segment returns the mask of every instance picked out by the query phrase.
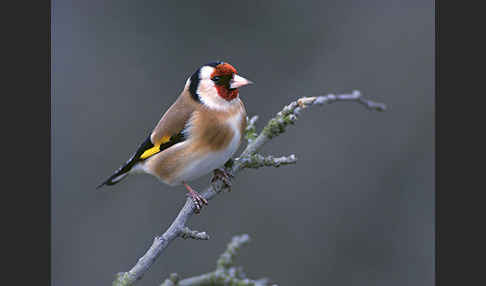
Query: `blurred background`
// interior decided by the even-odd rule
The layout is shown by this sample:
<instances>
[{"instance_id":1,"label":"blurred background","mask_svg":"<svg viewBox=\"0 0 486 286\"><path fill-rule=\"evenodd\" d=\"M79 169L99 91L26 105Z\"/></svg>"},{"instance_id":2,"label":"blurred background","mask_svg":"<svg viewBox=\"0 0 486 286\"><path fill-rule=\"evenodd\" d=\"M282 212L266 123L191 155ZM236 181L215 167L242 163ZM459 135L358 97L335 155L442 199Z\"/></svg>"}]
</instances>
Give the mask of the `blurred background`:
<instances>
[{"instance_id":1,"label":"blurred background","mask_svg":"<svg viewBox=\"0 0 486 286\"><path fill-rule=\"evenodd\" d=\"M228 61L255 84L239 91L249 115L260 115L259 129L286 104L300 97L360 90L367 98L386 103L389 109L383 113L369 111L356 103L338 103L306 110L296 125L264 147L263 154L286 155L295 153L299 160L296 165L243 171L233 181L233 191L217 197L197 216L193 216L189 225L192 229L208 231L210 241L176 240L157 261L138 285L159 285L172 271L186 277L214 270L217 258L234 234L249 233L253 241L236 260L252 278L268 277L280 285L433 285L434 281L434 28L434 1L349 1L67 1L52 0L52 285L110 285L116 272L129 270L150 245L154 236L161 234L171 222L185 201L184 187L169 187L146 175L132 177L111 188L96 190L97 185L128 159L180 93L186 80L200 65L216 60ZM208 175L192 183L194 188L201 189L210 181Z\"/></svg>"}]
</instances>

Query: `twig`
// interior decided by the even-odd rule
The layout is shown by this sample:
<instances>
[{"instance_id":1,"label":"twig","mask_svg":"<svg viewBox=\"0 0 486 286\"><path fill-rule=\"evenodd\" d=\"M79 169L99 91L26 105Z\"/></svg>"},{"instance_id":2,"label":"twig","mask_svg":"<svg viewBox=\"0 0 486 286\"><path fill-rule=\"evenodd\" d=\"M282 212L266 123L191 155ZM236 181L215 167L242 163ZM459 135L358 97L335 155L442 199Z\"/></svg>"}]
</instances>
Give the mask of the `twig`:
<instances>
[{"instance_id":1,"label":"twig","mask_svg":"<svg viewBox=\"0 0 486 286\"><path fill-rule=\"evenodd\" d=\"M247 124L245 132L245 139L246 139L248 144L250 144L257 136L258 135L256 129L256 121L258 120L258 116L256 115L250 118L247 117Z\"/></svg>"},{"instance_id":2,"label":"twig","mask_svg":"<svg viewBox=\"0 0 486 286\"><path fill-rule=\"evenodd\" d=\"M250 242L250 238L248 234L244 234L240 236L234 236L224 252L222 253L217 261L217 269L227 269L233 266L234 260L235 257L237 253L242 246L247 244Z\"/></svg>"},{"instance_id":3,"label":"twig","mask_svg":"<svg viewBox=\"0 0 486 286\"><path fill-rule=\"evenodd\" d=\"M187 227L183 227L185 228L182 228L180 236L185 239L192 238L192 239L201 240L207 240L209 239L209 235L205 232L201 232L193 230L191 230Z\"/></svg>"},{"instance_id":4,"label":"twig","mask_svg":"<svg viewBox=\"0 0 486 286\"><path fill-rule=\"evenodd\" d=\"M234 267L234 259L239 249L250 241L250 237L246 234L238 236L234 236L231 241L227 246L226 250L222 253L217 261L217 265L216 270L211 272L202 274L194 277L186 278L181 280L177 273L172 273L169 278L164 281L160 286L219 286L230 285L253 286L266 286L270 285L269 279L263 278L255 280L247 278L242 267ZM274 283L273 286L277 286Z\"/></svg>"},{"instance_id":5,"label":"twig","mask_svg":"<svg viewBox=\"0 0 486 286\"><path fill-rule=\"evenodd\" d=\"M241 164L243 168L252 168L256 169L261 167L268 166L278 167L281 165L296 164L297 160L296 156L293 154L289 156L285 157L278 157L276 158L271 155L265 157L259 154L252 154L252 155L240 158L235 159L235 161Z\"/></svg>"},{"instance_id":6,"label":"twig","mask_svg":"<svg viewBox=\"0 0 486 286\"><path fill-rule=\"evenodd\" d=\"M252 117L249 121L248 127L245 132L245 136L249 143L239 157L234 160L230 160L225 166L226 170L230 173L234 175L245 168L280 165L285 161L289 163L295 163L295 156L290 156L285 159L277 158L283 160L278 164L266 164L265 159L258 161L262 157L254 156L259 149L273 138L284 132L287 125L295 123L302 110L309 106L328 104L341 101L350 101L359 103L371 110L384 111L387 107L383 104L364 99L359 91L353 91L353 94L343 94L339 95L329 94L324 96L312 97L304 97L292 102L281 110L275 117L270 120L257 137L255 125L258 117ZM123 272L118 274L113 284L117 286L124 285L131 285L141 278L167 246L178 237L182 237L188 220L194 213L194 205L192 200L188 198L183 207L168 229L160 236L155 237L153 243L147 251L128 272ZM209 201L227 187L222 181L216 181L205 190L202 195L205 199ZM274 162L273 160L267 160L266 162Z\"/></svg>"}]
</instances>

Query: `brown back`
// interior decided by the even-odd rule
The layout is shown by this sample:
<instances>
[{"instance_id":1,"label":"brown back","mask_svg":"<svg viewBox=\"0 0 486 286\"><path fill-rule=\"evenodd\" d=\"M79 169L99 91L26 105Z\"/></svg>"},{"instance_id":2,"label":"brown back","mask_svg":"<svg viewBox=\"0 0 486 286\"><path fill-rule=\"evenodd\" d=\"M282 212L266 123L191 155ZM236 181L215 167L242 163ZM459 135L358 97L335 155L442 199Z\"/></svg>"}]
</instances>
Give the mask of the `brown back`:
<instances>
[{"instance_id":1,"label":"brown back","mask_svg":"<svg viewBox=\"0 0 486 286\"><path fill-rule=\"evenodd\" d=\"M185 89L174 103L166 112L162 117L152 132L151 136L151 140L154 145L158 145L163 142L162 137L172 136L177 134L182 130L194 111L200 104L193 99L188 91Z\"/></svg>"}]
</instances>

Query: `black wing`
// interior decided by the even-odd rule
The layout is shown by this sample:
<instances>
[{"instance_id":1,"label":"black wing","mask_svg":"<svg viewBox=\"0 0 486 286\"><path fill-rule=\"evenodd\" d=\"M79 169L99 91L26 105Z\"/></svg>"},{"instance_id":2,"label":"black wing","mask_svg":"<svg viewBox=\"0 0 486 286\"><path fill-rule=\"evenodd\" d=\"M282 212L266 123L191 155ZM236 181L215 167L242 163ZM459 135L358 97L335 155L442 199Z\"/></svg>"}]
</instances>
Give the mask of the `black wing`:
<instances>
[{"instance_id":1,"label":"black wing","mask_svg":"<svg viewBox=\"0 0 486 286\"><path fill-rule=\"evenodd\" d=\"M170 137L169 140L159 146L156 146L152 143L149 135L145 141L141 143L137 150L131 157L128 161L127 161L118 169L106 180L96 187L97 189L105 185L113 185L117 183L127 176L129 171L132 169L135 164L148 158L176 144L185 140L185 136L181 131L175 135ZM150 151L148 156L142 156L146 151Z\"/></svg>"}]
</instances>

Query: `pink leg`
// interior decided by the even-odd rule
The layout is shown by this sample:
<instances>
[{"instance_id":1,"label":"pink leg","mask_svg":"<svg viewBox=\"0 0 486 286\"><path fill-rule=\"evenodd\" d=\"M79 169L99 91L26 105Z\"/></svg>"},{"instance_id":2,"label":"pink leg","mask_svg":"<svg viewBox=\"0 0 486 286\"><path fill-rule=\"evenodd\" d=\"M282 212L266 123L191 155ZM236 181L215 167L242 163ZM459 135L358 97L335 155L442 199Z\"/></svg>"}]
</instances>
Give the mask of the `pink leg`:
<instances>
[{"instance_id":1,"label":"pink leg","mask_svg":"<svg viewBox=\"0 0 486 286\"><path fill-rule=\"evenodd\" d=\"M209 202L196 191L192 189L189 185L184 182L183 183L183 184L187 189L189 192L188 194L192 199L195 206L195 213L200 213L200 211L202 207L203 204L207 205L208 203Z\"/></svg>"}]
</instances>

